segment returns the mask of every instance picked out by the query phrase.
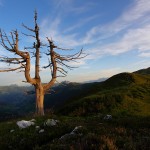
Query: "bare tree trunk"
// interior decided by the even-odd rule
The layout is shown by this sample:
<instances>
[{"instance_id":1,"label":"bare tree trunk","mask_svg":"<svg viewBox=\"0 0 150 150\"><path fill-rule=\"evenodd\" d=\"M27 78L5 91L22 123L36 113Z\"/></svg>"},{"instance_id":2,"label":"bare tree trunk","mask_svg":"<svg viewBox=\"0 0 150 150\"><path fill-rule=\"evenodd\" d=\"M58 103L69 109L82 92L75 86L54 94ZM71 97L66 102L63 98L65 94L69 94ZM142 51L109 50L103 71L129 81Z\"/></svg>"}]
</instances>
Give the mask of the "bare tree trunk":
<instances>
[{"instance_id":1,"label":"bare tree trunk","mask_svg":"<svg viewBox=\"0 0 150 150\"><path fill-rule=\"evenodd\" d=\"M44 93L42 85L38 86L39 85L35 86L36 96L36 111L37 115L43 116L44 114Z\"/></svg>"},{"instance_id":2,"label":"bare tree trunk","mask_svg":"<svg viewBox=\"0 0 150 150\"><path fill-rule=\"evenodd\" d=\"M65 63L67 62L74 61L85 57L88 55L80 56L83 54L82 49L78 52L72 55L61 55L58 53L56 53L54 49L65 50L72 50L70 49L63 49L58 47L54 44L52 40L50 40L47 36L47 38L49 45L42 44L40 40L39 33L39 27L37 23L37 13L35 10L34 23L35 24L34 29L33 29L23 24L23 26L29 31L33 33L31 34L23 34L25 35L34 38L35 40L32 47L27 47L24 49L35 49L35 52L32 52L34 57L35 57L35 76L33 79L30 75L31 69L31 59L30 55L31 53L27 51L20 51L19 48L19 39L18 30L10 32L10 36L8 36L5 32L0 30L0 44L8 51L14 54L15 55L20 56L19 58L14 56L14 58L2 56L0 58L0 62L4 62L10 65L10 64L17 65L15 64L20 65L20 67L4 69L0 69L0 72L6 72L19 70L21 71L18 72L24 71L25 73L26 82L30 83L30 84L34 85L36 94L36 113L41 116L45 115L44 114L44 96L47 91L53 86L58 76L59 77L65 77L67 74L67 72L63 67L70 69L75 68ZM48 53L45 54L50 57L49 59L49 63L48 65L43 67L44 68L50 68L51 77L52 77L48 83L42 85L40 75L40 59L41 55L40 50L42 46L46 46L48 49ZM57 72L58 72L62 75L57 76ZM20 70L21 69L22 69L24 70Z\"/></svg>"}]
</instances>

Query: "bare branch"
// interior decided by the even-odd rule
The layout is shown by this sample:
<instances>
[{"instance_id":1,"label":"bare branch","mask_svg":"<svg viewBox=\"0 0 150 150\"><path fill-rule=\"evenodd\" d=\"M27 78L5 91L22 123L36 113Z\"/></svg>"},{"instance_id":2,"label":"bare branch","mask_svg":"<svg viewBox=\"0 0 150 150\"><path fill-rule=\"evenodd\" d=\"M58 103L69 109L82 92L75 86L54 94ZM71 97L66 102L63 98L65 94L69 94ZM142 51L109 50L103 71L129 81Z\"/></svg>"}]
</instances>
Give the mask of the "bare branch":
<instances>
[{"instance_id":1,"label":"bare branch","mask_svg":"<svg viewBox=\"0 0 150 150\"><path fill-rule=\"evenodd\" d=\"M61 70L67 74L68 72L62 68L58 67L56 68L59 70Z\"/></svg>"},{"instance_id":2,"label":"bare branch","mask_svg":"<svg viewBox=\"0 0 150 150\"><path fill-rule=\"evenodd\" d=\"M17 68L9 68L5 70L4 68L4 70L0 70L0 72L6 72L15 71L22 68L22 66L21 66Z\"/></svg>"},{"instance_id":3,"label":"bare branch","mask_svg":"<svg viewBox=\"0 0 150 150\"><path fill-rule=\"evenodd\" d=\"M28 27L22 23L22 26L28 30L32 32L35 32L35 30L31 28Z\"/></svg>"},{"instance_id":4,"label":"bare branch","mask_svg":"<svg viewBox=\"0 0 150 150\"><path fill-rule=\"evenodd\" d=\"M22 32L23 35L35 38L37 38L33 35L29 35L25 33Z\"/></svg>"},{"instance_id":5,"label":"bare branch","mask_svg":"<svg viewBox=\"0 0 150 150\"><path fill-rule=\"evenodd\" d=\"M14 45L15 45L15 41L14 36L12 32L10 32L12 38L13 44Z\"/></svg>"},{"instance_id":6,"label":"bare branch","mask_svg":"<svg viewBox=\"0 0 150 150\"><path fill-rule=\"evenodd\" d=\"M45 69L52 66L52 63L51 63L46 66L41 67Z\"/></svg>"},{"instance_id":7,"label":"bare branch","mask_svg":"<svg viewBox=\"0 0 150 150\"><path fill-rule=\"evenodd\" d=\"M6 40L8 43L7 39L8 39L7 35L3 35L2 31L1 30L0 28L0 39L1 41L0 42L3 47L7 50L10 51L14 51L6 45L5 42ZM4 32L4 34L5 34L5 33ZM5 39L4 40L4 38L5 38Z\"/></svg>"},{"instance_id":8,"label":"bare branch","mask_svg":"<svg viewBox=\"0 0 150 150\"><path fill-rule=\"evenodd\" d=\"M4 35L6 39L6 40L13 50L13 46L8 38L8 37L4 31Z\"/></svg>"}]
</instances>

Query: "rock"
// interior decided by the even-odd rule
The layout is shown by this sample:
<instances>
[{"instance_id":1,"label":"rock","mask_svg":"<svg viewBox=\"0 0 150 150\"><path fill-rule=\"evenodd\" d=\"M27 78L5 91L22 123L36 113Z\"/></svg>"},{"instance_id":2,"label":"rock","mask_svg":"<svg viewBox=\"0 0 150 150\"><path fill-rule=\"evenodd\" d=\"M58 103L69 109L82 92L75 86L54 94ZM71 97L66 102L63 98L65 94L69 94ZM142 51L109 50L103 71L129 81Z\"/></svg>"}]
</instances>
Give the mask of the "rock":
<instances>
[{"instance_id":1,"label":"rock","mask_svg":"<svg viewBox=\"0 0 150 150\"><path fill-rule=\"evenodd\" d=\"M42 129L38 132L41 133L45 132L44 131L44 129Z\"/></svg>"},{"instance_id":2,"label":"rock","mask_svg":"<svg viewBox=\"0 0 150 150\"><path fill-rule=\"evenodd\" d=\"M111 120L112 119L112 115L107 115L102 119L107 120Z\"/></svg>"},{"instance_id":3,"label":"rock","mask_svg":"<svg viewBox=\"0 0 150 150\"><path fill-rule=\"evenodd\" d=\"M52 119L47 119L47 121L43 124L46 126L53 126L58 125L56 124L60 121Z\"/></svg>"},{"instance_id":4,"label":"rock","mask_svg":"<svg viewBox=\"0 0 150 150\"><path fill-rule=\"evenodd\" d=\"M40 126L37 126L34 128L39 129L40 129Z\"/></svg>"},{"instance_id":5,"label":"rock","mask_svg":"<svg viewBox=\"0 0 150 150\"><path fill-rule=\"evenodd\" d=\"M21 129L26 128L32 125L35 125L35 123L31 121L21 120L23 121L17 121L17 123L16 123L19 127Z\"/></svg>"},{"instance_id":6,"label":"rock","mask_svg":"<svg viewBox=\"0 0 150 150\"><path fill-rule=\"evenodd\" d=\"M16 130L13 129L9 131L11 132L10 133L14 132Z\"/></svg>"},{"instance_id":7,"label":"rock","mask_svg":"<svg viewBox=\"0 0 150 150\"><path fill-rule=\"evenodd\" d=\"M83 126L78 126L74 128L71 132L64 135L59 138L59 140L65 140L70 138L76 135L82 135L78 133L79 129L83 128L81 127Z\"/></svg>"}]
</instances>

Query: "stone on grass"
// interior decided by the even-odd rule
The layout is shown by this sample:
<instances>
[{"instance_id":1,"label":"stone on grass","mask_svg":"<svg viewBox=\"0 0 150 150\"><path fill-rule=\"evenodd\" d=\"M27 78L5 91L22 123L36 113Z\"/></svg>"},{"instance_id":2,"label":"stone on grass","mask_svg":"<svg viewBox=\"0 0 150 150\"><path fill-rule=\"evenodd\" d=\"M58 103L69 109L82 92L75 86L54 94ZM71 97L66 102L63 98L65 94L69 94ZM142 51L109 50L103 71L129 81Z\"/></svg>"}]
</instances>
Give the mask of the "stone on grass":
<instances>
[{"instance_id":1,"label":"stone on grass","mask_svg":"<svg viewBox=\"0 0 150 150\"><path fill-rule=\"evenodd\" d=\"M22 129L26 128L32 125L35 125L35 123L31 121L21 120L23 121L17 121L17 123L16 124L20 127L18 128Z\"/></svg>"},{"instance_id":2,"label":"stone on grass","mask_svg":"<svg viewBox=\"0 0 150 150\"><path fill-rule=\"evenodd\" d=\"M44 129L42 129L38 132L41 133L45 132L44 131Z\"/></svg>"},{"instance_id":3,"label":"stone on grass","mask_svg":"<svg viewBox=\"0 0 150 150\"><path fill-rule=\"evenodd\" d=\"M9 131L11 132L10 133L14 132L16 130L13 129Z\"/></svg>"},{"instance_id":4,"label":"stone on grass","mask_svg":"<svg viewBox=\"0 0 150 150\"><path fill-rule=\"evenodd\" d=\"M47 121L43 124L46 126L53 126L58 125L56 124L60 121L52 119L47 119Z\"/></svg>"}]
</instances>

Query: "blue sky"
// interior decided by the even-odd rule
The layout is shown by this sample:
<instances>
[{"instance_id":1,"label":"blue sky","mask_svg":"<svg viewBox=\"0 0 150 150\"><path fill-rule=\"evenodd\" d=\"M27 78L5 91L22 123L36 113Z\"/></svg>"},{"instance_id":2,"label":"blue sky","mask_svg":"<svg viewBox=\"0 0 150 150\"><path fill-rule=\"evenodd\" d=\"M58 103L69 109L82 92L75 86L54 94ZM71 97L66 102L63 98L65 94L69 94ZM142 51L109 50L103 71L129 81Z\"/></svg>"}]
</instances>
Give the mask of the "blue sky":
<instances>
[{"instance_id":1,"label":"blue sky","mask_svg":"<svg viewBox=\"0 0 150 150\"><path fill-rule=\"evenodd\" d=\"M150 4L150 0L37 0L27 0L23 1L17 0L0 0L0 28L5 30L8 34L12 29L18 29L20 36L20 49L27 45L31 45L33 40L22 35L21 32L27 31L20 25L23 23L33 28L33 18L35 8L38 12L38 22L40 27L41 39L44 43L47 36L53 39L55 43L60 47L75 49L75 52L83 47L84 51L90 55L76 63L72 62L71 65L80 67L68 72L68 76L65 78L59 78L58 81L66 80L80 82L97 79L105 77L109 77L120 72L131 72L140 69L150 67ZM22 80L25 80L22 73L0 73L0 77L1 85L16 84L23 85ZM50 74L49 70L44 70L40 72L44 82L47 82L50 78ZM0 55L12 56L0 46ZM43 57L41 61L41 66L47 64L47 58ZM33 76L34 68L34 64L30 67L33 68L31 73ZM0 63L0 68L4 68L4 64Z\"/></svg>"}]
</instances>

